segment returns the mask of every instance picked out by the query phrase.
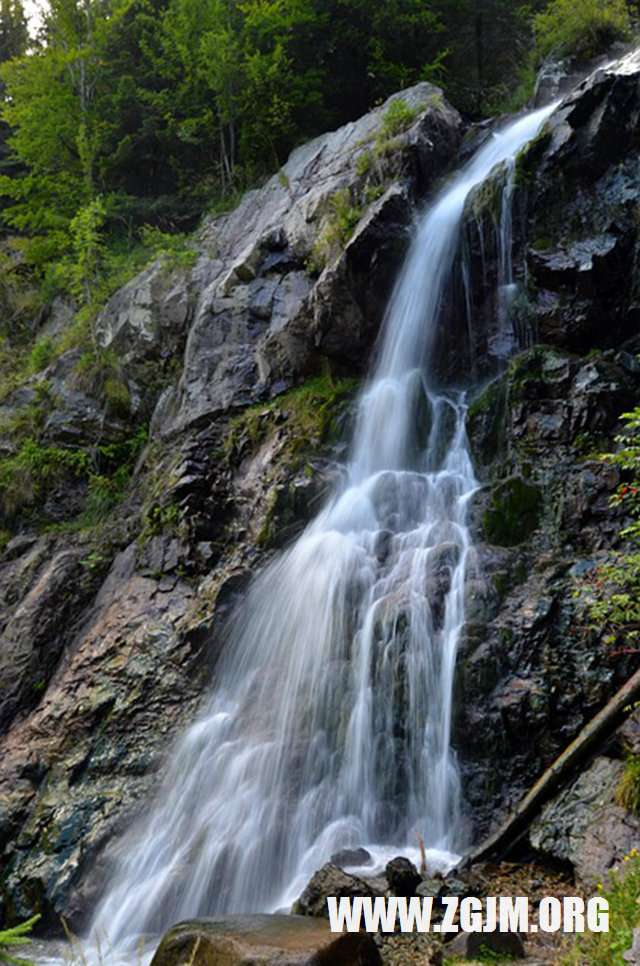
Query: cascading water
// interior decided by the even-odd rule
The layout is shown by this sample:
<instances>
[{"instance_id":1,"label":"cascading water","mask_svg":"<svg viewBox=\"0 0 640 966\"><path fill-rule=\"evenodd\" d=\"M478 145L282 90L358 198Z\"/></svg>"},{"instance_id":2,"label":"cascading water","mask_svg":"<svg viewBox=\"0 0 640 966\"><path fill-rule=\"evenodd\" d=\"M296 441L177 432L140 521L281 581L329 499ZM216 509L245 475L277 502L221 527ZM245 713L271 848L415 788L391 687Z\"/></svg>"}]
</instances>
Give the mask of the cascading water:
<instances>
[{"instance_id":1,"label":"cascading water","mask_svg":"<svg viewBox=\"0 0 640 966\"><path fill-rule=\"evenodd\" d=\"M464 429L465 401L463 392L436 393L430 383L426 361L457 251L465 198L497 163L511 158L538 130L553 108L526 116L492 138L425 213L390 304L375 374L360 401L353 451L345 485L292 548L278 558L254 584L236 617L217 674L217 686L205 711L179 742L153 809L123 843L119 874L95 914L93 930L107 929L113 944L122 947L183 917L276 908L297 893L308 878L339 847L361 845L395 854L413 840L415 828L442 864L457 843L459 798L457 769L450 745L452 688L457 645L464 618L464 576L471 543L465 521L467 502L476 485Z\"/></svg>"}]
</instances>

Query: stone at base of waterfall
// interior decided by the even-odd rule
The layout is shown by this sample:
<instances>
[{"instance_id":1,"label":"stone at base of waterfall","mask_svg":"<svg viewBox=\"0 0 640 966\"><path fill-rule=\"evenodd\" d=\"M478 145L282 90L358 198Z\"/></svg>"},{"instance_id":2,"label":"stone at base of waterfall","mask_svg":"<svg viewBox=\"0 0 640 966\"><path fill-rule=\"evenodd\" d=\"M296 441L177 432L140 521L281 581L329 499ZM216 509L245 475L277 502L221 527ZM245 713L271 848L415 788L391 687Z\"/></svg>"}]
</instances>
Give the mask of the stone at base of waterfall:
<instances>
[{"instance_id":1,"label":"stone at base of waterfall","mask_svg":"<svg viewBox=\"0 0 640 966\"><path fill-rule=\"evenodd\" d=\"M413 863L407 858L402 856L398 856L387 863L385 871L391 895L404 896L412 896L416 894L416 890L422 881L422 877L418 872Z\"/></svg>"},{"instance_id":2,"label":"stone at base of waterfall","mask_svg":"<svg viewBox=\"0 0 640 966\"><path fill-rule=\"evenodd\" d=\"M339 935L331 933L328 921L283 915L256 914L244 916L232 916L187 921L173 926L164 936L152 960L151 966L182 966L187 963L191 966L383 966L380 954L371 936L363 933L347 933Z\"/></svg>"},{"instance_id":3,"label":"stone at base of waterfall","mask_svg":"<svg viewBox=\"0 0 640 966\"><path fill-rule=\"evenodd\" d=\"M342 869L351 866L362 866L372 863L372 855L365 849L361 847L359 848L345 848L331 855L330 862Z\"/></svg>"},{"instance_id":4,"label":"stone at base of waterfall","mask_svg":"<svg viewBox=\"0 0 640 966\"><path fill-rule=\"evenodd\" d=\"M384 888L381 892L374 882L368 882L354 875L350 875L332 863L327 863L314 874L298 899L293 906L292 911L295 915L328 918L327 896L347 897L384 895Z\"/></svg>"}]
</instances>

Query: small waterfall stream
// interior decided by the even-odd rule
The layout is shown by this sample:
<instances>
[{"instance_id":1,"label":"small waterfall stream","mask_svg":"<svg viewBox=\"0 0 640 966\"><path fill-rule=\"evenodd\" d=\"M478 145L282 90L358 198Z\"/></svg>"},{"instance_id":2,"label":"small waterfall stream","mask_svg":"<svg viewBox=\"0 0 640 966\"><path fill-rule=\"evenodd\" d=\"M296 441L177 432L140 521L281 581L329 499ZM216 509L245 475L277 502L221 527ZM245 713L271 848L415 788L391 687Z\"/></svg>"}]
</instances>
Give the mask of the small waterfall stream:
<instances>
[{"instance_id":1,"label":"small waterfall stream","mask_svg":"<svg viewBox=\"0 0 640 966\"><path fill-rule=\"evenodd\" d=\"M465 520L468 502L476 484L465 437L465 395L461 392L436 393L429 379L429 352L439 313L458 247L465 198L496 164L510 159L536 134L552 107L525 116L489 140L425 212L388 308L376 369L360 400L355 436L346 482L293 547L281 555L254 584L237 614L217 674L217 686L201 716L180 740L151 810L122 842L119 872L95 914L93 930L107 930L114 947L125 947L183 917L273 909L288 903L337 848L365 845L378 859L405 852L419 830L434 864L446 865L459 843L459 780L450 741L452 689L457 646L464 619L464 577L471 542Z\"/></svg>"}]
</instances>

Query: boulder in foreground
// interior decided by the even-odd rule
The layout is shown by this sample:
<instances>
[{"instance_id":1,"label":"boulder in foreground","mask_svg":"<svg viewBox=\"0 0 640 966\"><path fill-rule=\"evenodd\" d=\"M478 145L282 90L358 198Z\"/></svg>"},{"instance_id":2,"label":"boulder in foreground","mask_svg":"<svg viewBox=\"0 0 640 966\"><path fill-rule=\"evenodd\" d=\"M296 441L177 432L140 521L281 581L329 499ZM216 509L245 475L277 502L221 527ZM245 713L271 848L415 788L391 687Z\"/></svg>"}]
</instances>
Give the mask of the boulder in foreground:
<instances>
[{"instance_id":1,"label":"boulder in foreground","mask_svg":"<svg viewBox=\"0 0 640 966\"><path fill-rule=\"evenodd\" d=\"M171 928L163 938L153 958L151 966L181 966L185 963L195 966L381 966L382 962L379 952L371 936L363 933L332 934L326 920L283 915L256 914L247 916L234 916L186 921Z\"/></svg>"}]
</instances>

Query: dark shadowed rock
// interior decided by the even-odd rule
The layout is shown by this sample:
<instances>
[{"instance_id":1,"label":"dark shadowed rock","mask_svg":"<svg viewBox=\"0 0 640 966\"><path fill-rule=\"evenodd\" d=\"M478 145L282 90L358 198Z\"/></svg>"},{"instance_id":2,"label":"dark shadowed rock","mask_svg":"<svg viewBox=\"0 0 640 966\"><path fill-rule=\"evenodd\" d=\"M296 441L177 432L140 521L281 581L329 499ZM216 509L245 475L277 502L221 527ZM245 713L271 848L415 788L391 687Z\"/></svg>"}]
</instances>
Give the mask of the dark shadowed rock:
<instances>
[{"instance_id":1,"label":"dark shadowed rock","mask_svg":"<svg viewBox=\"0 0 640 966\"><path fill-rule=\"evenodd\" d=\"M327 863L314 874L293 907L293 913L296 915L322 917L328 918L327 896L345 897L364 896L371 896L376 894L371 884L356 876L346 873L332 863Z\"/></svg>"},{"instance_id":2,"label":"dark shadowed rock","mask_svg":"<svg viewBox=\"0 0 640 966\"><path fill-rule=\"evenodd\" d=\"M408 858L400 856L387 863L385 870L389 886L389 890L392 895L405 896L412 896L421 882L422 878L413 864Z\"/></svg>"},{"instance_id":3,"label":"dark shadowed rock","mask_svg":"<svg viewBox=\"0 0 640 966\"><path fill-rule=\"evenodd\" d=\"M372 860L371 854L365 848L345 848L333 854L330 859L331 863L341 868L348 866L359 866L369 864Z\"/></svg>"},{"instance_id":4,"label":"dark shadowed rock","mask_svg":"<svg viewBox=\"0 0 640 966\"><path fill-rule=\"evenodd\" d=\"M633 371L617 362L615 352L595 353L585 360L549 347L535 347L513 358L505 374L489 385L468 410L469 435L478 475L488 483L474 497L471 514L477 545L467 573L467 612L471 620L461 644L457 680L455 739L465 775L466 794L478 836L513 805L623 681L631 665L625 660L611 661L603 645L583 630L574 600L575 578L596 564L618 538L621 520L609 501L618 481L618 470L591 457L612 444L620 414L634 406L640 383ZM537 734L536 742L523 743L522 734Z\"/></svg>"}]
</instances>

